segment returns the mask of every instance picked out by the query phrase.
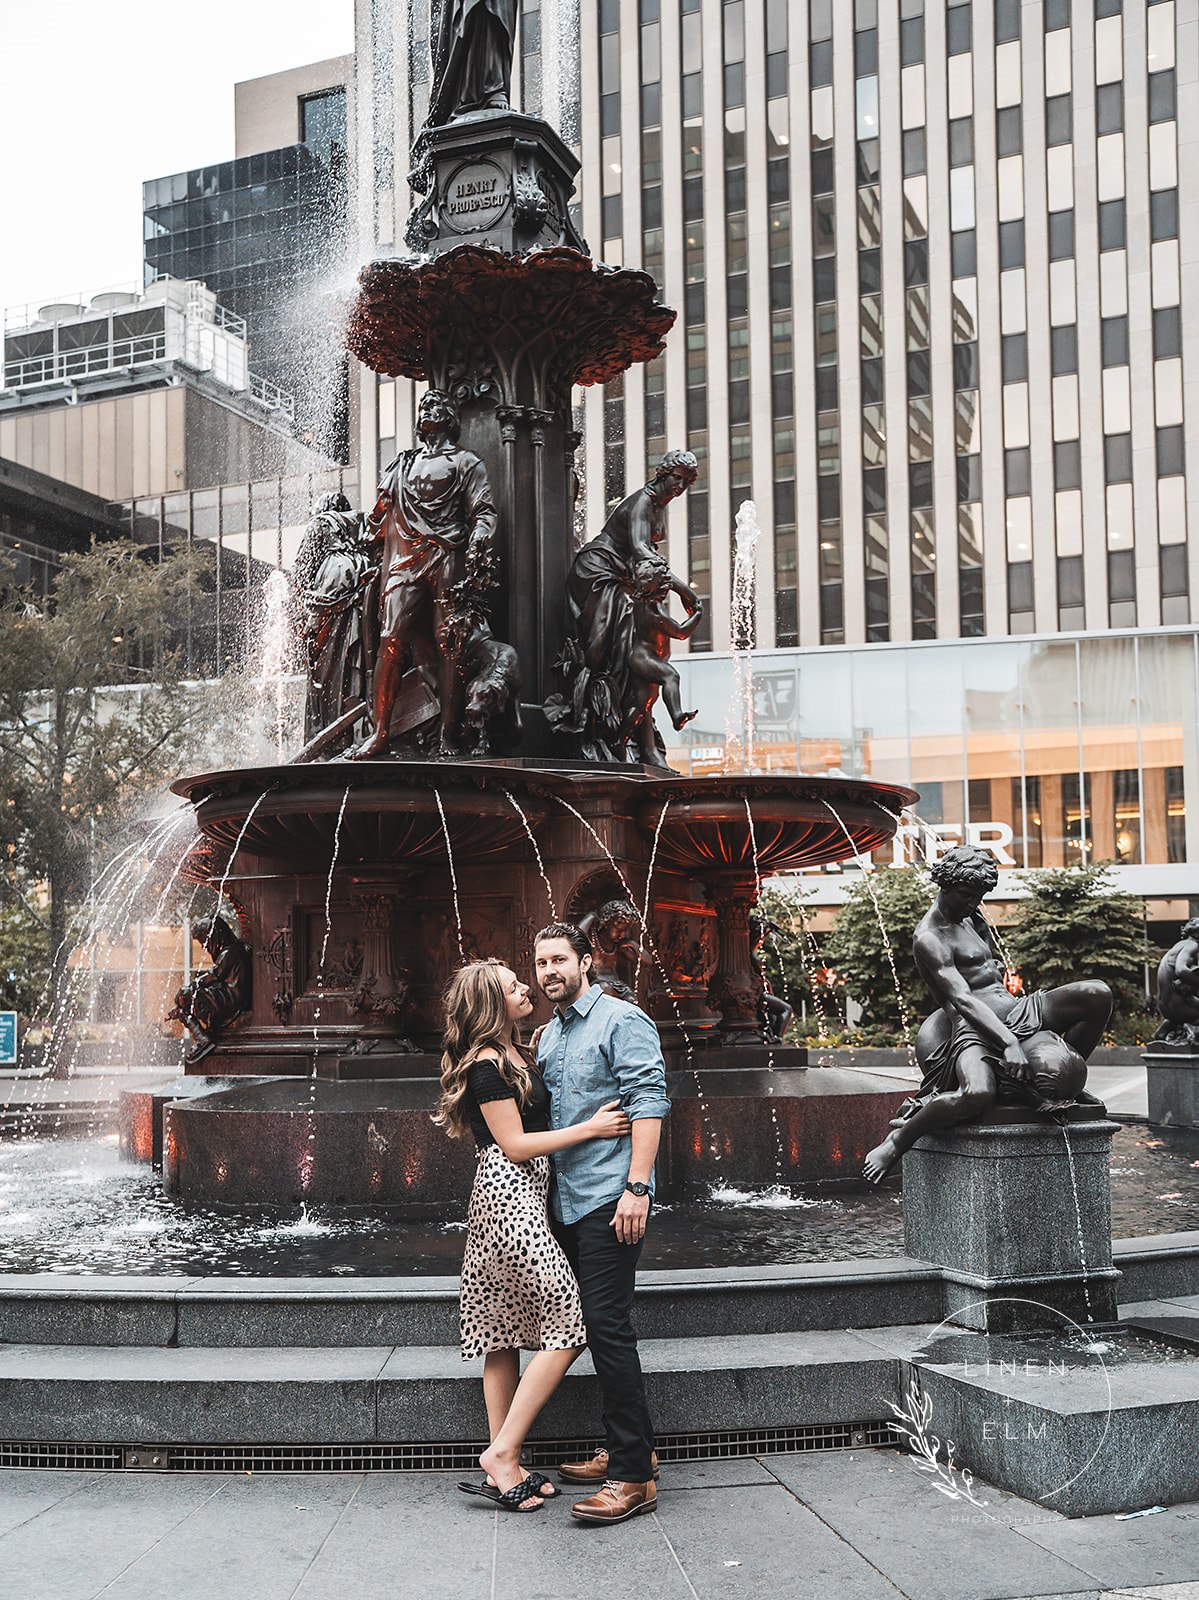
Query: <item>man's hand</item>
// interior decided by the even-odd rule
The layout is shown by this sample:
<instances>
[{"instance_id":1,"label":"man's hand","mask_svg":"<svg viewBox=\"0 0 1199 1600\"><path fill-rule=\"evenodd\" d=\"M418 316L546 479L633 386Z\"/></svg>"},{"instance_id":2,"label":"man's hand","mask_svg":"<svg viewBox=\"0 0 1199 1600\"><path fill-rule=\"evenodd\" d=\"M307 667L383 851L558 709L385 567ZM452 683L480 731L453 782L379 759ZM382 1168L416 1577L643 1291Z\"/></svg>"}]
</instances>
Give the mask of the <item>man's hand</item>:
<instances>
[{"instance_id":1,"label":"man's hand","mask_svg":"<svg viewBox=\"0 0 1199 1600\"><path fill-rule=\"evenodd\" d=\"M1021 1082L1029 1080L1032 1076L1032 1070L1026 1054L1022 1046L1016 1040L1004 1048L1003 1057L1004 1063L1011 1076Z\"/></svg>"},{"instance_id":2,"label":"man's hand","mask_svg":"<svg viewBox=\"0 0 1199 1600\"><path fill-rule=\"evenodd\" d=\"M618 1241L625 1244L638 1243L644 1237L650 1206L649 1196L638 1197L625 1190L620 1196L614 1216L610 1225L615 1228Z\"/></svg>"}]
</instances>

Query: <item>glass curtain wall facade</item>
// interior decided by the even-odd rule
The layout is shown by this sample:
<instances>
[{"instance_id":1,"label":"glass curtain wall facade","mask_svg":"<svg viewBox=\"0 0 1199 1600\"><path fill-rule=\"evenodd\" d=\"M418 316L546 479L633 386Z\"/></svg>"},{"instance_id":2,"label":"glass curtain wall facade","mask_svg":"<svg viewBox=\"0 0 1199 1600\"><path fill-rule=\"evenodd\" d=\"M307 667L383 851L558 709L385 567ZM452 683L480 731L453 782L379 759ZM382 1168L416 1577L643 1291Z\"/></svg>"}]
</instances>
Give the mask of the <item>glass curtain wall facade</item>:
<instances>
[{"instance_id":1,"label":"glass curtain wall facade","mask_svg":"<svg viewBox=\"0 0 1199 1600\"><path fill-rule=\"evenodd\" d=\"M133 500L111 508L127 532L145 546L162 550L192 549L205 556L191 600L185 644L188 676L211 678L253 661L259 647L264 583L273 569L291 570L316 498L326 492L343 492L355 507L360 503L358 473L346 469L307 473Z\"/></svg>"},{"instance_id":2,"label":"glass curtain wall facade","mask_svg":"<svg viewBox=\"0 0 1199 1600\"><path fill-rule=\"evenodd\" d=\"M204 281L222 303L247 321L253 369L293 397L298 425L325 452L346 460L348 447L347 368L343 351L332 347L319 294L321 284L347 261L346 91L340 87L300 99L301 143L145 182L143 188L145 277L148 283L161 276Z\"/></svg>"},{"instance_id":3,"label":"glass curtain wall facade","mask_svg":"<svg viewBox=\"0 0 1199 1600\"><path fill-rule=\"evenodd\" d=\"M1197 513L1185 445L1184 376L1195 365L1183 299L1199 246L1189 235L1196 167L1178 161L1199 130L1199 60L1177 45L1194 10L1180 0L944 0L583 0L580 82L584 232L604 260L654 271L681 317L666 359L587 396L588 526L637 482L660 445L688 445L701 459L700 483L672 513L671 554L710 606L693 650L728 648L731 527L740 500L753 497L767 535L759 544L757 640L763 645L864 643L1187 623L1199 616L1199 555L1187 532Z\"/></svg>"},{"instance_id":4,"label":"glass curtain wall facade","mask_svg":"<svg viewBox=\"0 0 1199 1600\"><path fill-rule=\"evenodd\" d=\"M1199 901L1199 632L1188 628L1154 631L760 653L754 664L753 767L762 770L869 777L914 787L920 794L918 817L947 845L965 838L1001 846L1003 865L1028 868L1097 862L1170 869L1150 880L1127 879L1127 888ZM668 760L682 772L722 770L732 674L727 656L694 654L681 665L684 701L701 709L694 723L668 749ZM911 854L926 857L931 837L917 829Z\"/></svg>"}]
</instances>

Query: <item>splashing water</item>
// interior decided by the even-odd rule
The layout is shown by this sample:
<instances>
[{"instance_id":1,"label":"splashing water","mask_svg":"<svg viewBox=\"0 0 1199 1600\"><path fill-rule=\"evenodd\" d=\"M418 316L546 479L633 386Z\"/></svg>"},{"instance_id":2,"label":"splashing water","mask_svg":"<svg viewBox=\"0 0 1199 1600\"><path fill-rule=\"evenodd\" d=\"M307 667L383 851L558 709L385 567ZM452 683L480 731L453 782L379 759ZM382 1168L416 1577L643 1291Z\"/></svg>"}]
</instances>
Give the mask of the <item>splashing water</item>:
<instances>
[{"instance_id":1,"label":"splashing water","mask_svg":"<svg viewBox=\"0 0 1199 1600\"><path fill-rule=\"evenodd\" d=\"M540 850L527 816L509 789L502 791L519 816L533 851L539 873L545 888L552 922L559 920L551 883L546 871Z\"/></svg>"},{"instance_id":2,"label":"splashing water","mask_svg":"<svg viewBox=\"0 0 1199 1600\"><path fill-rule=\"evenodd\" d=\"M684 1050L687 1067L694 1079L704 1135L714 1162L721 1161L721 1151L694 1058L694 1049L666 968L659 954L648 923L642 922L642 934L652 961L659 975L675 1016ZM614 856L587 818L562 796L558 795L556 799L583 826L606 857L622 887L629 903L635 907L636 901L627 880Z\"/></svg>"},{"instance_id":3,"label":"splashing water","mask_svg":"<svg viewBox=\"0 0 1199 1600\"><path fill-rule=\"evenodd\" d=\"M452 899L456 928L456 935L460 960L465 964L466 959L463 928L455 863L447 817L439 790L433 790L437 806L446 850L451 883Z\"/></svg>"},{"instance_id":4,"label":"splashing water","mask_svg":"<svg viewBox=\"0 0 1199 1600\"><path fill-rule=\"evenodd\" d=\"M301 1187L305 1191L310 1187L315 1160L316 1113L315 1103L319 1056L319 1025L322 1008L324 974L331 931L333 882L340 850L342 825L352 786L347 786L342 796L336 820L329 868L326 882L324 902L324 927L316 974L316 997L313 1010L313 1034L314 1046L309 1084L307 1147L301 1159L299 1172Z\"/></svg>"},{"instance_id":5,"label":"splashing water","mask_svg":"<svg viewBox=\"0 0 1199 1600\"><path fill-rule=\"evenodd\" d=\"M286 691L293 639L289 614L290 606L290 586L286 574L276 569L268 577L263 589L264 611L261 635L259 672L255 675L261 686L262 711L271 711L276 757L279 763L283 763L286 716Z\"/></svg>"},{"instance_id":6,"label":"splashing water","mask_svg":"<svg viewBox=\"0 0 1199 1600\"><path fill-rule=\"evenodd\" d=\"M899 977L893 948L873 884L871 870L863 870L863 878L874 909L896 993L902 1026L905 1035L909 1065L913 1071L917 1071L917 1061L914 1047L911 1020ZM825 799L822 803L834 818L855 855L857 851L855 843L844 821L831 803Z\"/></svg>"},{"instance_id":7,"label":"splashing water","mask_svg":"<svg viewBox=\"0 0 1199 1600\"><path fill-rule=\"evenodd\" d=\"M232 868L248 830L259 807L273 790L275 785L270 785L256 798L244 819L222 874L217 890L218 906L225 896L225 892Z\"/></svg>"},{"instance_id":8,"label":"splashing water","mask_svg":"<svg viewBox=\"0 0 1199 1600\"><path fill-rule=\"evenodd\" d=\"M737 510L735 521L733 588L730 614L733 682L730 710L727 718L723 771L750 771L754 758L754 728L753 651L755 612L755 558L760 532L754 502L746 499Z\"/></svg>"},{"instance_id":9,"label":"splashing water","mask_svg":"<svg viewBox=\"0 0 1199 1600\"><path fill-rule=\"evenodd\" d=\"M661 834L666 817L672 801L668 797L664 802L655 828L650 858L647 873L645 897L641 916L642 928L648 928L652 885L655 872Z\"/></svg>"},{"instance_id":10,"label":"splashing water","mask_svg":"<svg viewBox=\"0 0 1199 1600\"><path fill-rule=\"evenodd\" d=\"M1076 1218L1076 1224L1083 1292L1086 1306L1086 1321L1094 1322L1094 1314L1088 1280L1089 1269L1086 1254L1076 1173L1072 1148L1070 1143L1066 1124L1064 1120L1059 1123L1065 1145L1071 1188Z\"/></svg>"}]
</instances>

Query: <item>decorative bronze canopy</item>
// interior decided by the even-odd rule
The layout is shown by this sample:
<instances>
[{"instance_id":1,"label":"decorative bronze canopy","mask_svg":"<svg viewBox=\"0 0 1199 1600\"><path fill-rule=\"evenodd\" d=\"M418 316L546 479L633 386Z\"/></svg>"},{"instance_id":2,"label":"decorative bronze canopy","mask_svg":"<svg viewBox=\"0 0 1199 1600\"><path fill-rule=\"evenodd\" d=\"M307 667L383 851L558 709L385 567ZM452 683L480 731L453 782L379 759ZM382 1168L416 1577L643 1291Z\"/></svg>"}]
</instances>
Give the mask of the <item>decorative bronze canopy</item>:
<instances>
[{"instance_id":1,"label":"decorative bronze canopy","mask_svg":"<svg viewBox=\"0 0 1199 1600\"><path fill-rule=\"evenodd\" d=\"M367 264L359 274L359 294L349 319L346 344L351 353L377 373L428 381L443 381L435 353L447 343L445 330L474 325L492 331L501 323L532 338L552 331L562 373L568 382L586 385L612 380L633 365L658 356L678 314L658 300L658 287L651 275L639 270L609 268L570 248L555 248L518 256L464 243L431 260L384 259Z\"/></svg>"}]
</instances>

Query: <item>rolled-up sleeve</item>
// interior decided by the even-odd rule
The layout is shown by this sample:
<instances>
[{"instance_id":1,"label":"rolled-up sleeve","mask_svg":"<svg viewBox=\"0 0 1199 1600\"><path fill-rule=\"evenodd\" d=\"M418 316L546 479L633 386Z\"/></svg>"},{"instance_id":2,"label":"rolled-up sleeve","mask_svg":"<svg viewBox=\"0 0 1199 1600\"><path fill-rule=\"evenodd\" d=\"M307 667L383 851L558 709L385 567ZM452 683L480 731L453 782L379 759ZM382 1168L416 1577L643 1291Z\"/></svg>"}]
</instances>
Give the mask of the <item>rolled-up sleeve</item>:
<instances>
[{"instance_id":1,"label":"rolled-up sleeve","mask_svg":"<svg viewBox=\"0 0 1199 1600\"><path fill-rule=\"evenodd\" d=\"M657 1027L645 1013L634 1005L621 1006L613 1031L611 1046L613 1054L612 1067L619 1084L622 1106L631 1120L667 1117L671 1103L667 1094L665 1066Z\"/></svg>"}]
</instances>

